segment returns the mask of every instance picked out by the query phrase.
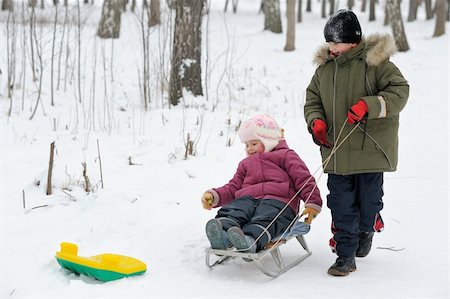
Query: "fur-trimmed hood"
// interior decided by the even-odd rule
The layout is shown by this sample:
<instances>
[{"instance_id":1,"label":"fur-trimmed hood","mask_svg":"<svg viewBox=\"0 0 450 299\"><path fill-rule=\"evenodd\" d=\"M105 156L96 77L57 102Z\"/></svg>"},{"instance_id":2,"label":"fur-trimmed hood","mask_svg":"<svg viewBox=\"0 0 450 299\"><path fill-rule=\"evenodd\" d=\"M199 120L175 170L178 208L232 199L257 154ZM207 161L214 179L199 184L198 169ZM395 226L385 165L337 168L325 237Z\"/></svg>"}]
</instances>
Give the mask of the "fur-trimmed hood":
<instances>
[{"instance_id":1,"label":"fur-trimmed hood","mask_svg":"<svg viewBox=\"0 0 450 299\"><path fill-rule=\"evenodd\" d=\"M397 52L397 47L394 39L388 34L372 34L365 37L363 37L361 43L365 44L364 45L364 50L366 58L366 62L368 66L376 66L387 59L391 56ZM313 62L318 66L325 64L326 62L330 60L329 54L329 48L328 44L324 44L318 48L314 55Z\"/></svg>"}]
</instances>

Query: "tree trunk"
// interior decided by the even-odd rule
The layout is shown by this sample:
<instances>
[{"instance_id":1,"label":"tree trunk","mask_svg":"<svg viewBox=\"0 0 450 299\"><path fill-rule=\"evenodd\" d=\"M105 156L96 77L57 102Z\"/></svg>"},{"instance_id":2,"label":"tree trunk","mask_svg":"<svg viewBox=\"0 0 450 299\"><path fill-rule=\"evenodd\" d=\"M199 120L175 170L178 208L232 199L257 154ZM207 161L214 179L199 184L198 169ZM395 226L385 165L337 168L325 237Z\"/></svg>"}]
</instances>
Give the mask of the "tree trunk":
<instances>
[{"instance_id":1,"label":"tree trunk","mask_svg":"<svg viewBox=\"0 0 450 299\"><path fill-rule=\"evenodd\" d=\"M303 0L299 0L298 2L297 17L297 22L300 23L302 22L302 6Z\"/></svg>"},{"instance_id":2,"label":"tree trunk","mask_svg":"<svg viewBox=\"0 0 450 299\"><path fill-rule=\"evenodd\" d=\"M413 21L417 19L417 14L419 2L419 0L410 0L409 13L407 21L409 22Z\"/></svg>"},{"instance_id":3,"label":"tree trunk","mask_svg":"<svg viewBox=\"0 0 450 299\"><path fill-rule=\"evenodd\" d=\"M291 51L295 50L295 27L296 23L295 18L295 4L296 0L287 0L287 9L286 13L287 17L287 29L286 40L286 44L284 48L285 51Z\"/></svg>"},{"instance_id":4,"label":"tree trunk","mask_svg":"<svg viewBox=\"0 0 450 299\"><path fill-rule=\"evenodd\" d=\"M424 0L425 4L426 16L426 20L429 20L433 18L434 13L432 7L432 0Z\"/></svg>"},{"instance_id":5,"label":"tree trunk","mask_svg":"<svg viewBox=\"0 0 450 299\"><path fill-rule=\"evenodd\" d=\"M369 21L375 21L376 19L375 13L376 9L376 0L370 0L369 7Z\"/></svg>"},{"instance_id":6,"label":"tree trunk","mask_svg":"<svg viewBox=\"0 0 450 299\"><path fill-rule=\"evenodd\" d=\"M389 20L389 24L390 22L392 28L395 41L399 51L401 52L405 52L409 50L409 47L405 33L401 13L400 4L398 0L387 0L387 9Z\"/></svg>"},{"instance_id":7,"label":"tree trunk","mask_svg":"<svg viewBox=\"0 0 450 299\"><path fill-rule=\"evenodd\" d=\"M450 21L450 0L448 0L447 3L447 16L446 20L449 21Z\"/></svg>"},{"instance_id":8,"label":"tree trunk","mask_svg":"<svg viewBox=\"0 0 450 299\"><path fill-rule=\"evenodd\" d=\"M183 88L191 92L194 96L203 95L201 77L201 34L202 12L205 1L177 0L175 3L176 16L175 14L174 39L171 61L171 70L169 88L169 100L172 105L177 105L182 95Z\"/></svg>"},{"instance_id":9,"label":"tree trunk","mask_svg":"<svg viewBox=\"0 0 450 299\"><path fill-rule=\"evenodd\" d=\"M335 0L329 0L330 5L329 12L330 17L335 11Z\"/></svg>"},{"instance_id":10,"label":"tree trunk","mask_svg":"<svg viewBox=\"0 0 450 299\"><path fill-rule=\"evenodd\" d=\"M312 10L311 4L311 0L307 0L306 11L307 12L311 12ZM300 0L298 1L302 1L304 0Z\"/></svg>"},{"instance_id":11,"label":"tree trunk","mask_svg":"<svg viewBox=\"0 0 450 299\"><path fill-rule=\"evenodd\" d=\"M150 8L149 6L150 11L149 25L150 27L158 25L161 23L160 16L160 0L151 0L150 3Z\"/></svg>"},{"instance_id":12,"label":"tree trunk","mask_svg":"<svg viewBox=\"0 0 450 299\"><path fill-rule=\"evenodd\" d=\"M362 0L361 8L361 12L365 12L366 10L367 4L367 0Z\"/></svg>"},{"instance_id":13,"label":"tree trunk","mask_svg":"<svg viewBox=\"0 0 450 299\"><path fill-rule=\"evenodd\" d=\"M265 19L264 30L268 30L275 33L282 33L281 15L280 10L280 4L279 0L264 0L264 11Z\"/></svg>"},{"instance_id":14,"label":"tree trunk","mask_svg":"<svg viewBox=\"0 0 450 299\"><path fill-rule=\"evenodd\" d=\"M355 6L355 1L353 0L348 0L347 2L347 6L349 10L353 10L354 4Z\"/></svg>"},{"instance_id":15,"label":"tree trunk","mask_svg":"<svg viewBox=\"0 0 450 299\"><path fill-rule=\"evenodd\" d=\"M321 12L321 16L322 18L326 18L327 17L326 14L326 0L322 0Z\"/></svg>"},{"instance_id":16,"label":"tree trunk","mask_svg":"<svg viewBox=\"0 0 450 299\"><path fill-rule=\"evenodd\" d=\"M447 5L446 0L436 0L435 7L436 20L435 29L433 36L433 37L437 37L445 34L445 26L447 10Z\"/></svg>"},{"instance_id":17,"label":"tree trunk","mask_svg":"<svg viewBox=\"0 0 450 299\"><path fill-rule=\"evenodd\" d=\"M97 31L97 35L102 38L119 38L120 34L121 18L121 10L122 0L105 0L103 5L101 19Z\"/></svg>"},{"instance_id":18,"label":"tree trunk","mask_svg":"<svg viewBox=\"0 0 450 299\"><path fill-rule=\"evenodd\" d=\"M2 3L1 10L8 10L12 11L13 9L13 0L2 0Z\"/></svg>"}]
</instances>

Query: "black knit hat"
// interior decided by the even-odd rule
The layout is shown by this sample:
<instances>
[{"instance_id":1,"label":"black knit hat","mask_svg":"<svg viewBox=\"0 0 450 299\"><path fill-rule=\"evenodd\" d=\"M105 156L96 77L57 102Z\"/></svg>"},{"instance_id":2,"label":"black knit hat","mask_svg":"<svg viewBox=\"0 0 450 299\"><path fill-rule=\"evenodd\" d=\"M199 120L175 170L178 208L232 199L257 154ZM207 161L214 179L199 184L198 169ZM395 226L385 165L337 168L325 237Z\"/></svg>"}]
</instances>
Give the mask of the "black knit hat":
<instances>
[{"instance_id":1,"label":"black knit hat","mask_svg":"<svg viewBox=\"0 0 450 299\"><path fill-rule=\"evenodd\" d=\"M327 22L324 29L324 34L326 42L345 43L359 43L362 35L362 31L358 20L356 16L352 11L345 9L340 9L333 14Z\"/></svg>"}]
</instances>

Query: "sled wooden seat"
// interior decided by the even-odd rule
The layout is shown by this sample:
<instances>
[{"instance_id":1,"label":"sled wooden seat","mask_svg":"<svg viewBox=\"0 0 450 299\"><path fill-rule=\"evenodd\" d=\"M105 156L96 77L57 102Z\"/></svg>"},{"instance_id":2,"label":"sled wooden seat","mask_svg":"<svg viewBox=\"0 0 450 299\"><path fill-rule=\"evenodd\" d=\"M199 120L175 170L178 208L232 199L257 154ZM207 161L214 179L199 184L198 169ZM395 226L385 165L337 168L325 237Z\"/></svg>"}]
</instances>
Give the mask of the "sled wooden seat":
<instances>
[{"instance_id":1,"label":"sled wooden seat","mask_svg":"<svg viewBox=\"0 0 450 299\"><path fill-rule=\"evenodd\" d=\"M300 263L312 254L304 237L307 232L309 232L310 226L304 222L298 221L294 225L285 236L281 236L275 239L264 249L256 253L239 252L235 249L229 250L223 250L208 248L206 250L206 265L211 269L217 265L222 264L227 261L234 258L245 258L250 260L255 263L260 270L265 274L274 278L279 276ZM280 247L292 239L296 239L302 247L302 253L293 261L286 265L280 251ZM275 264L275 270L269 268L266 261L262 262L262 257L269 256L269 252ZM218 256L215 261L211 263L211 256Z\"/></svg>"}]
</instances>

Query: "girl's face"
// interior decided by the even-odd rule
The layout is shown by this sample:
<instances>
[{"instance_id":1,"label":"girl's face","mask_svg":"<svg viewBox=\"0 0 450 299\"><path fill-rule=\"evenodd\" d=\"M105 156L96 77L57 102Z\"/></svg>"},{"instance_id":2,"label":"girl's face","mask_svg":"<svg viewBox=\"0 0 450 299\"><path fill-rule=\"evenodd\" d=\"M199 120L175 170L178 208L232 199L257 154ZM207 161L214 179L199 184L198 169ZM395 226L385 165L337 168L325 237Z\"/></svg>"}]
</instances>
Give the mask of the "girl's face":
<instances>
[{"instance_id":1,"label":"girl's face","mask_svg":"<svg viewBox=\"0 0 450 299\"><path fill-rule=\"evenodd\" d=\"M246 150L247 155L251 155L257 153L263 153L265 149L265 148L262 142L258 140L253 140L245 142Z\"/></svg>"},{"instance_id":2,"label":"girl's face","mask_svg":"<svg viewBox=\"0 0 450 299\"><path fill-rule=\"evenodd\" d=\"M335 58L345 53L353 48L357 46L357 44L355 43L342 43L328 42L330 54L331 57Z\"/></svg>"}]
</instances>

